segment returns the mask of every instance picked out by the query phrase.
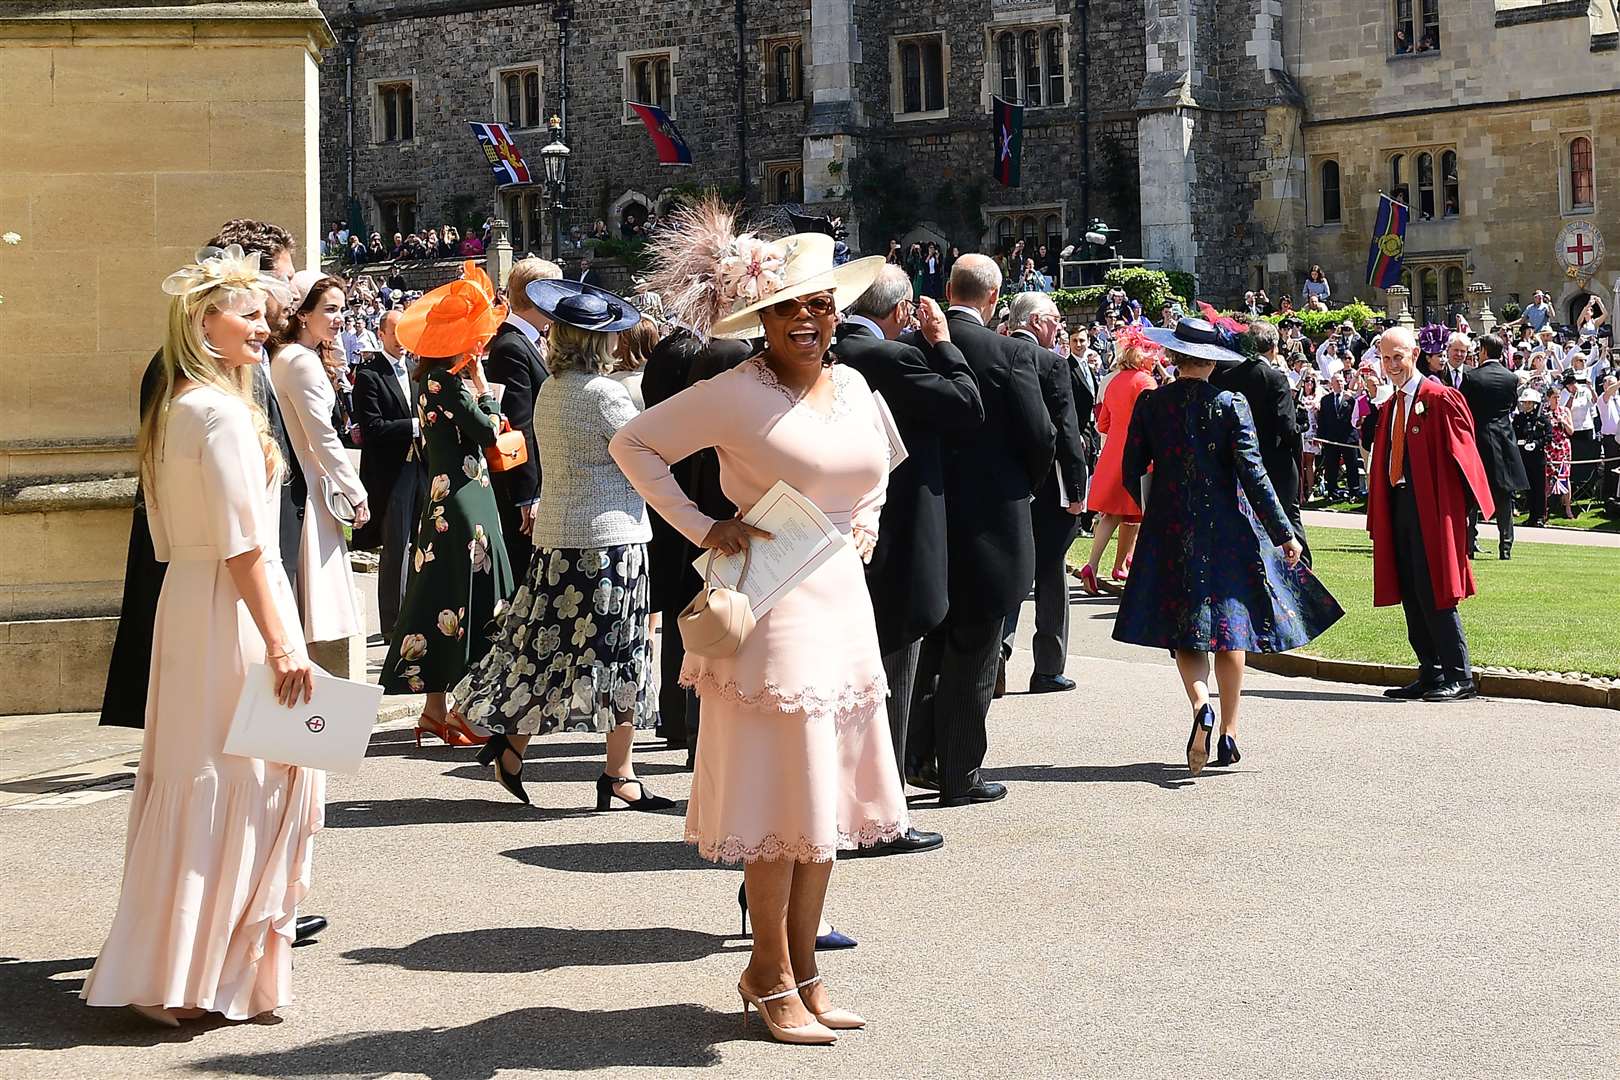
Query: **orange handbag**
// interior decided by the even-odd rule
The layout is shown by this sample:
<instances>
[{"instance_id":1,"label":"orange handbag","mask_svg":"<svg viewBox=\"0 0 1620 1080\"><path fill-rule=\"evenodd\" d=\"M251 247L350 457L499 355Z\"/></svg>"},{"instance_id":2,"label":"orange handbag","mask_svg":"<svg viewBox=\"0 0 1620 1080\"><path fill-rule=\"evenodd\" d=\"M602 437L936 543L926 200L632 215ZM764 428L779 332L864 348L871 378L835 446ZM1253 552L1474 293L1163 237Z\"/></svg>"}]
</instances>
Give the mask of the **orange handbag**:
<instances>
[{"instance_id":1,"label":"orange handbag","mask_svg":"<svg viewBox=\"0 0 1620 1080\"><path fill-rule=\"evenodd\" d=\"M518 467L526 463L528 459L527 442L523 433L512 429L508 421L503 417L501 421L501 430L495 443L483 450L490 470L494 473L502 473Z\"/></svg>"}]
</instances>

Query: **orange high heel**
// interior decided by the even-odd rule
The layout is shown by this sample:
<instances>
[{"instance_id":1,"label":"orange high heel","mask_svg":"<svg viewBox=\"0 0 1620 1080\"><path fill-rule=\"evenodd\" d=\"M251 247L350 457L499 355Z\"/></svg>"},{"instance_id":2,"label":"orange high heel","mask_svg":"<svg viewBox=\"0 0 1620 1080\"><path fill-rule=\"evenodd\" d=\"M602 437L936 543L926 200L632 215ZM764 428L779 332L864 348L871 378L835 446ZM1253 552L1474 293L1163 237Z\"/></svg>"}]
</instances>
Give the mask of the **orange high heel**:
<instances>
[{"instance_id":1,"label":"orange high heel","mask_svg":"<svg viewBox=\"0 0 1620 1080\"><path fill-rule=\"evenodd\" d=\"M452 708L447 715L450 738L446 741L455 746L483 746L490 741L491 735L479 735L472 730L464 715Z\"/></svg>"},{"instance_id":2,"label":"orange high heel","mask_svg":"<svg viewBox=\"0 0 1620 1080\"><path fill-rule=\"evenodd\" d=\"M418 719L414 734L417 748L421 747L424 734L434 736L447 745L455 745L452 741L452 731L447 721L431 719L425 712Z\"/></svg>"}]
</instances>

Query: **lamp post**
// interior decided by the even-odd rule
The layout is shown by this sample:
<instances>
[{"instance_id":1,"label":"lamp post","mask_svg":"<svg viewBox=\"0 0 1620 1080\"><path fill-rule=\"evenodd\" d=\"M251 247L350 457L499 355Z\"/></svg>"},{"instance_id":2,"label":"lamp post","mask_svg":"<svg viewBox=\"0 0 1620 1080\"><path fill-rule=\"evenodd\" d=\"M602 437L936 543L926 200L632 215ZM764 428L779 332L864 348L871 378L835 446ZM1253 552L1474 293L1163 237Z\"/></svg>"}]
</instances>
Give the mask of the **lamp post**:
<instances>
[{"instance_id":1,"label":"lamp post","mask_svg":"<svg viewBox=\"0 0 1620 1080\"><path fill-rule=\"evenodd\" d=\"M552 115L549 124L551 141L540 150L547 193L548 204L547 209L551 215L552 231L551 258L560 264L560 218L566 186L566 171L570 148L562 141L562 122L560 116Z\"/></svg>"}]
</instances>

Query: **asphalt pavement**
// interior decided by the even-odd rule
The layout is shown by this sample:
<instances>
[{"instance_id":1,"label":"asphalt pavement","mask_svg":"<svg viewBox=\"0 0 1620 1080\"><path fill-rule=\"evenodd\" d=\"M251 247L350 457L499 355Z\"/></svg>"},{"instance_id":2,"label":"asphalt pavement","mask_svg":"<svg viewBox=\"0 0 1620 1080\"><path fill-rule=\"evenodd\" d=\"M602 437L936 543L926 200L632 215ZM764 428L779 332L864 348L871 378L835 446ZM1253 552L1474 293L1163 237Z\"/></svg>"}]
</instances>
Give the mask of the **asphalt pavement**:
<instances>
[{"instance_id":1,"label":"asphalt pavement","mask_svg":"<svg viewBox=\"0 0 1620 1080\"><path fill-rule=\"evenodd\" d=\"M383 724L357 777L332 777L309 909L332 919L320 942L297 950L294 1003L271 1022L155 1028L124 1010L87 1009L74 997L101 943L116 900L135 743L72 716L1 722L0 1077L426 1077L449 1080L596 1074L656 1077L1614 1077L1620 1054L1620 832L1620 713L1526 702L1395 703L1359 686L1250 675L1238 767L1189 778L1182 759L1190 714L1166 655L1110 642L1112 601L1076 597L1069 671L1079 692L1028 696L1029 652L1015 653L1011 693L992 710L988 776L1008 783L1011 796L995 805L940 810L918 793L915 823L948 836L940 852L839 863L828 912L861 946L823 958L832 997L872 1021L831 1048L780 1047L741 1017L733 987L746 957L735 901L739 873L701 863L682 843L679 816L589 811L601 741L575 733L535 740L526 772L535 807L513 803L466 751L413 745L407 720ZM676 751L644 750L638 767L656 791L684 801L691 782Z\"/></svg>"}]
</instances>

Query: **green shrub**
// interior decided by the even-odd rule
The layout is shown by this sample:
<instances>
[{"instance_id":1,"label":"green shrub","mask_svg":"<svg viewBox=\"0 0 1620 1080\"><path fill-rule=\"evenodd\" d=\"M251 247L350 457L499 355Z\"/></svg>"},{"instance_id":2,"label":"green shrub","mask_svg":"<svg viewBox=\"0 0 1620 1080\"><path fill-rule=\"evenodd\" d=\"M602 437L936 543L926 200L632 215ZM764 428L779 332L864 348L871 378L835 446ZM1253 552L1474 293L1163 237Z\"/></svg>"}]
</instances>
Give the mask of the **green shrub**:
<instances>
[{"instance_id":1,"label":"green shrub","mask_svg":"<svg viewBox=\"0 0 1620 1080\"><path fill-rule=\"evenodd\" d=\"M1348 318L1359 332L1364 332L1380 314L1367 305L1359 301L1355 301L1345 306L1318 312L1306 311L1296 311L1289 314L1302 320L1305 334L1314 339L1323 338ZM1274 324L1280 323L1285 316L1281 312L1264 317Z\"/></svg>"},{"instance_id":2,"label":"green shrub","mask_svg":"<svg viewBox=\"0 0 1620 1080\"><path fill-rule=\"evenodd\" d=\"M1092 317L1108 290L1108 286L1098 285L1079 288L1069 288L1056 290L1051 295L1060 312L1067 316L1074 315Z\"/></svg>"},{"instance_id":3,"label":"green shrub","mask_svg":"<svg viewBox=\"0 0 1620 1080\"><path fill-rule=\"evenodd\" d=\"M647 256L645 239L639 237L628 239L609 237L586 240L587 245L596 259L619 259L634 273L643 272L646 268Z\"/></svg>"},{"instance_id":4,"label":"green shrub","mask_svg":"<svg viewBox=\"0 0 1620 1080\"><path fill-rule=\"evenodd\" d=\"M1140 302L1144 314L1150 319L1155 318L1159 309L1177 290L1173 289L1169 277L1165 272L1141 267L1122 267L1109 270L1104 276L1104 286L1122 288L1130 298Z\"/></svg>"},{"instance_id":5,"label":"green shrub","mask_svg":"<svg viewBox=\"0 0 1620 1080\"><path fill-rule=\"evenodd\" d=\"M1514 322L1521 318L1523 313L1523 309L1519 304L1509 301L1502 306L1497 314L1501 322Z\"/></svg>"},{"instance_id":6,"label":"green shrub","mask_svg":"<svg viewBox=\"0 0 1620 1080\"><path fill-rule=\"evenodd\" d=\"M1196 296L1196 280L1194 275L1188 272L1177 270L1172 270L1164 272L1173 293L1179 298L1183 298ZM1186 305L1184 298L1181 303L1185 309Z\"/></svg>"}]
</instances>

